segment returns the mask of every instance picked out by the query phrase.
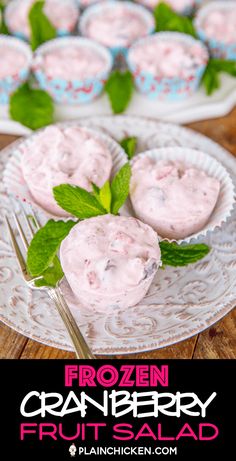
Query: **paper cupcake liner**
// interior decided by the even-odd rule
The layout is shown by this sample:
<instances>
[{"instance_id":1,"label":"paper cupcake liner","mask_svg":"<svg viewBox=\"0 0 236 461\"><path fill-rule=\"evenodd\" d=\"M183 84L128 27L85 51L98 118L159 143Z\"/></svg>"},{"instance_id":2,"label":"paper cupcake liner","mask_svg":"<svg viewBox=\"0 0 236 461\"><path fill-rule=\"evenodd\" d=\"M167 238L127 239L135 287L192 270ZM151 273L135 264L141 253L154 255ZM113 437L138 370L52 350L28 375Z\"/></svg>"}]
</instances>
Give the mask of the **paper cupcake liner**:
<instances>
[{"instance_id":1,"label":"paper cupcake liner","mask_svg":"<svg viewBox=\"0 0 236 461\"><path fill-rule=\"evenodd\" d=\"M79 27L79 31L81 35L86 37L88 36L86 30L87 24L91 17L95 16L99 13L108 8L109 5L111 9L115 4L121 4L126 6L131 11L138 12L142 15L146 22L147 26L147 31L146 35L149 35L153 33L155 29L155 23L154 18L150 11L141 5L133 3L129 1L118 2L117 0L105 0L100 3L93 4L87 8L81 16ZM116 46L107 46L115 59L119 54L126 56L128 51L128 47L118 45Z\"/></svg>"},{"instance_id":2,"label":"paper cupcake liner","mask_svg":"<svg viewBox=\"0 0 236 461\"><path fill-rule=\"evenodd\" d=\"M204 171L208 176L218 179L220 183L220 190L217 202L213 211L208 221L201 230L183 239L170 239L161 237L161 240L165 240L170 242L187 243L195 239L206 237L209 232L213 232L217 228L221 227L223 223L225 223L230 216L233 210L235 202L235 192L233 182L227 170L215 159L209 155L197 150L179 147L168 147L149 150L137 155L140 157L148 157L157 160L163 160L180 161L189 166L193 166L200 170ZM126 215L135 215L129 200L123 208L123 213Z\"/></svg>"},{"instance_id":3,"label":"paper cupcake liner","mask_svg":"<svg viewBox=\"0 0 236 461\"><path fill-rule=\"evenodd\" d=\"M44 129L41 129L25 139L20 143L14 151L7 164L3 174L3 185L8 195L14 200L16 199L29 204L37 211L43 212L43 214L49 218L62 219L49 213L37 203L31 194L23 176L21 167L22 147L25 146L30 146L32 142ZM101 141L106 145L110 152L112 157L112 168L111 177L127 162L127 157L120 145L109 136L95 129L86 128L86 125L71 121L72 122L64 122L56 124L58 126L65 127L64 128L75 125L79 127L84 128L87 132L92 134L95 138Z\"/></svg>"},{"instance_id":4,"label":"paper cupcake liner","mask_svg":"<svg viewBox=\"0 0 236 461\"><path fill-rule=\"evenodd\" d=\"M12 35L22 40L28 41L29 40L29 36L25 35L20 29L18 30L13 30L11 27L10 22L10 18L15 8L18 8L19 2L19 0L11 0L11 2L7 4L4 14L4 16L5 22L8 28ZM63 2L67 2L69 4L73 7L75 12L76 12L77 17L76 21L74 18L70 23L68 23L66 28L61 29L56 27L57 35L60 36L65 36L69 35L75 30L79 17L79 9L76 0L63 0Z\"/></svg>"},{"instance_id":5,"label":"paper cupcake liner","mask_svg":"<svg viewBox=\"0 0 236 461\"><path fill-rule=\"evenodd\" d=\"M203 31L202 25L204 20L208 15L210 11L215 10L216 6L217 6L223 9L226 9L230 7L235 6L235 2L229 0L222 2L223 1L209 3L201 7L198 12L194 21L195 28L199 37L208 47L210 51L211 56L214 58L229 60L236 60L236 43L228 44L225 43L216 39L210 38L206 35L204 29Z\"/></svg>"},{"instance_id":6,"label":"paper cupcake liner","mask_svg":"<svg viewBox=\"0 0 236 461\"><path fill-rule=\"evenodd\" d=\"M0 35L0 45L8 45L25 55L27 59L27 65L21 69L16 74L12 74L4 78L0 79L0 104L8 104L10 95L23 83L27 80L30 70L31 63L32 59L32 53L30 47L26 44L17 38L4 35Z\"/></svg>"},{"instance_id":7,"label":"paper cupcake liner","mask_svg":"<svg viewBox=\"0 0 236 461\"><path fill-rule=\"evenodd\" d=\"M151 41L171 39L181 40L188 44L192 44L196 43L200 44L206 53L208 54L207 49L201 42L188 35L176 32L161 32L140 40L133 45L130 49L127 56L127 63L130 70L134 77L135 83L138 90L150 99L158 99L162 101L177 101L185 99L194 93L198 88L207 63L201 65L194 69L193 73L186 78L178 77L169 78L157 76L141 69L141 68L132 62L132 53L139 44Z\"/></svg>"},{"instance_id":8,"label":"paper cupcake liner","mask_svg":"<svg viewBox=\"0 0 236 461\"><path fill-rule=\"evenodd\" d=\"M33 63L33 72L39 84L40 88L47 91L57 103L72 104L82 104L87 103L93 100L102 92L105 83L111 71L113 64L112 56L106 48L88 39L79 37L67 37L65 38L59 38L48 42L39 47L36 51ZM89 77L83 80L74 80L48 77L46 73L40 67L41 56L50 51L69 44L74 45L79 44L92 48L105 59L104 71L95 76Z\"/></svg>"}]
</instances>

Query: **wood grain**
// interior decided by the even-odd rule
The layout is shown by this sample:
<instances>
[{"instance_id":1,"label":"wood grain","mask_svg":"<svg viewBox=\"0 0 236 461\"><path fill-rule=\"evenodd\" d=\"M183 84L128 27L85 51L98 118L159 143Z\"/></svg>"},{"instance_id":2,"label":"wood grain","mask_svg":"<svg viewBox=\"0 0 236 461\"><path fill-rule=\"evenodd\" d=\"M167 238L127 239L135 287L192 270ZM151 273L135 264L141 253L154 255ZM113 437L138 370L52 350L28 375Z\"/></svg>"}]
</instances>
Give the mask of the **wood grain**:
<instances>
[{"instance_id":1,"label":"wood grain","mask_svg":"<svg viewBox=\"0 0 236 461\"><path fill-rule=\"evenodd\" d=\"M20 358L22 352L28 340L26 337L16 332L3 324L1 324L0 327L0 359L7 358L11 359L15 359Z\"/></svg>"},{"instance_id":2,"label":"wood grain","mask_svg":"<svg viewBox=\"0 0 236 461\"><path fill-rule=\"evenodd\" d=\"M213 326L199 335L194 355L194 359L202 359L207 358L212 359L216 358L229 359L234 359L236 356L236 310L227 315L224 320Z\"/></svg>"},{"instance_id":3,"label":"wood grain","mask_svg":"<svg viewBox=\"0 0 236 461\"><path fill-rule=\"evenodd\" d=\"M186 358L203 359L236 358L236 311L234 310L218 323L196 336L177 344L158 350L136 354L131 354L124 356L118 354L117 358L130 358L137 359L146 358L151 359ZM28 339L12 330L4 325L0 325L0 358L42 359L69 359L74 358L74 354L69 352L49 347ZM225 117L188 124L187 126L213 139L227 149L236 157L236 107L232 112ZM18 138L16 136L0 135L0 150ZM97 356L103 358L113 358L110 356Z\"/></svg>"}]
</instances>

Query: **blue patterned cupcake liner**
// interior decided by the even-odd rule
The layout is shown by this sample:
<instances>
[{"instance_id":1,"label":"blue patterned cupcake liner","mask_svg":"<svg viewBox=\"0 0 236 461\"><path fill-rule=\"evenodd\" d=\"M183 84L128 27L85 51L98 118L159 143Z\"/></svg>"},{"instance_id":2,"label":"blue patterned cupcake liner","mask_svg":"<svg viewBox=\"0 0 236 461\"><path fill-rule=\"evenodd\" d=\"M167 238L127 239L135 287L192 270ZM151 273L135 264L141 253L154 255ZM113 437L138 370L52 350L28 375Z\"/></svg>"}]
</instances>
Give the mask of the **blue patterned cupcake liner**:
<instances>
[{"instance_id":1,"label":"blue patterned cupcake liner","mask_svg":"<svg viewBox=\"0 0 236 461\"><path fill-rule=\"evenodd\" d=\"M192 74L185 78L179 77L168 78L154 75L144 70L140 69L140 66L134 65L130 56L135 47L140 44L150 40L174 39L184 41L185 43L192 44L196 43L200 44L207 55L208 55L207 49L202 43L188 35L172 32L161 32L150 37L140 40L131 47L127 57L127 64L134 77L135 84L138 90L150 99L157 99L163 101L180 101L185 99L191 95L197 90L206 67L207 63L197 67Z\"/></svg>"},{"instance_id":2,"label":"blue patterned cupcake liner","mask_svg":"<svg viewBox=\"0 0 236 461\"><path fill-rule=\"evenodd\" d=\"M29 41L29 37L26 36L22 31L18 30L12 30L10 26L9 19L10 15L11 16L13 8L17 8L17 4L19 3L19 0L11 0L11 2L7 4L4 15L4 19L7 26L11 34L16 37L20 39L25 41ZM60 37L69 36L72 34L76 27L76 25L73 20L69 26L68 24L68 28L64 29L56 28L57 36ZM73 4L74 4L74 8L78 11L78 16L77 20L78 22L79 16L79 8L76 0L65 0Z\"/></svg>"},{"instance_id":3,"label":"blue patterned cupcake liner","mask_svg":"<svg viewBox=\"0 0 236 461\"><path fill-rule=\"evenodd\" d=\"M236 43L227 44L219 40L207 37L205 32L202 27L202 24L205 18L211 10L215 9L216 6L227 9L230 6L235 6L235 2L231 1L221 2L223 1L215 2L207 4L200 9L197 14L194 23L197 33L199 37L208 47L210 51L211 56L214 58L228 60L236 60Z\"/></svg>"},{"instance_id":4,"label":"blue patterned cupcake liner","mask_svg":"<svg viewBox=\"0 0 236 461\"><path fill-rule=\"evenodd\" d=\"M96 3L91 5L87 7L81 16L79 27L79 31L83 37L88 37L86 29L87 28L87 24L90 18L97 15L97 13L102 12L104 8L108 8L108 4L112 8L113 5L118 4L122 4L128 7L132 11L136 12L140 12L144 18L147 24L147 36L152 34L155 29L155 23L154 18L152 14L148 9L141 5L133 3L130 1L124 1L120 2L116 0L105 0L100 3ZM107 47L115 59L119 55L126 57L129 47L119 46L113 46Z\"/></svg>"},{"instance_id":5,"label":"blue patterned cupcake liner","mask_svg":"<svg viewBox=\"0 0 236 461\"><path fill-rule=\"evenodd\" d=\"M13 75L8 75L7 77L0 79L0 104L8 104L10 95L22 84L27 80L30 70L31 63L32 59L32 53L30 47L26 44L17 38L4 35L0 35L0 45L6 44L17 50L26 56L27 60L27 66L19 70L19 72Z\"/></svg>"},{"instance_id":6,"label":"blue patterned cupcake liner","mask_svg":"<svg viewBox=\"0 0 236 461\"><path fill-rule=\"evenodd\" d=\"M95 99L102 91L111 71L113 64L113 60L109 51L104 47L88 39L79 37L65 37L52 40L41 46L36 50L33 68L34 74L39 84L40 88L47 91L57 103L74 105L87 103ZM95 76L89 77L83 80L73 80L54 77L54 78L49 77L41 68L38 62L39 57L54 49L59 48L69 44L74 45L78 44L87 47L91 47L97 51L102 56L103 56L106 63L104 71Z\"/></svg>"}]
</instances>

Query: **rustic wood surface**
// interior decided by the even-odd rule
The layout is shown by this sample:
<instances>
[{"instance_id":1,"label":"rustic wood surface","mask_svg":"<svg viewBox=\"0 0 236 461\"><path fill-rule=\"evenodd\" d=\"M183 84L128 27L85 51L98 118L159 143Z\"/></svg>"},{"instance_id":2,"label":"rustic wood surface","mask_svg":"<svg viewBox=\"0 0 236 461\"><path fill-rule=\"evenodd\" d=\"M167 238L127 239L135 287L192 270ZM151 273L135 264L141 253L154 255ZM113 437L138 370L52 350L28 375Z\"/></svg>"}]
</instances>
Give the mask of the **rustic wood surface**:
<instances>
[{"instance_id":1,"label":"rustic wood surface","mask_svg":"<svg viewBox=\"0 0 236 461\"><path fill-rule=\"evenodd\" d=\"M119 358L131 358L166 359L171 358L200 359L207 358L219 359L236 358L236 310L234 310L218 323L206 330L200 334L172 346L149 352L142 353L123 356L121 355L115 357ZM2 324L0 326L0 358L5 358L12 359L16 358L25 359L68 359L73 358L75 354L46 346L25 337ZM208 136L223 146L236 156L236 107L230 114L225 117L189 124L189 127ZM0 135L0 150L15 140L17 136ZM102 358L112 358L107 356Z\"/></svg>"}]
</instances>

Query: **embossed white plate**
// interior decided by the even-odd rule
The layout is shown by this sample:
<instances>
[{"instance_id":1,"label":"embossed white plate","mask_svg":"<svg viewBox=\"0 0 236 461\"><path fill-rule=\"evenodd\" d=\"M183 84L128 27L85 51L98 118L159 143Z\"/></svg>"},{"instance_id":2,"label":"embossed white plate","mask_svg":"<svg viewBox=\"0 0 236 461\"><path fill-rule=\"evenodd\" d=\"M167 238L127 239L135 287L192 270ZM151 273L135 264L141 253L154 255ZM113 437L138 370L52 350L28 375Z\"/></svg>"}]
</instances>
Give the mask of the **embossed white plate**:
<instances>
[{"instance_id":1,"label":"embossed white plate","mask_svg":"<svg viewBox=\"0 0 236 461\"><path fill-rule=\"evenodd\" d=\"M95 353L105 354L128 353L154 349L170 345L200 332L220 319L236 305L236 210L222 228L209 235L206 240L212 248L211 253L203 260L194 265L183 268L168 268L159 271L145 299L138 305L126 310L120 309L109 315L97 314L76 303L66 283L64 283L65 295L82 330ZM23 334L45 344L67 350L72 350L69 339L61 321L51 301L41 292L31 292L22 281L3 221L3 215L11 213L12 204L4 192L1 180L0 191L1 210L0 259L0 317L3 322ZM103 130L118 140L128 135L138 136L139 140L138 151L163 146L187 146L204 151L221 161L228 170L236 183L236 160L225 150L209 139L183 127L138 118L121 116L113 117L92 117L84 121L85 125ZM2 172L9 157L16 147L14 143L1 152L0 159Z\"/></svg>"}]
</instances>

